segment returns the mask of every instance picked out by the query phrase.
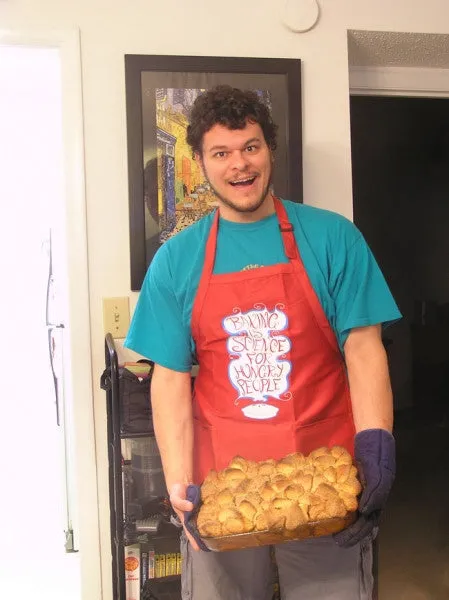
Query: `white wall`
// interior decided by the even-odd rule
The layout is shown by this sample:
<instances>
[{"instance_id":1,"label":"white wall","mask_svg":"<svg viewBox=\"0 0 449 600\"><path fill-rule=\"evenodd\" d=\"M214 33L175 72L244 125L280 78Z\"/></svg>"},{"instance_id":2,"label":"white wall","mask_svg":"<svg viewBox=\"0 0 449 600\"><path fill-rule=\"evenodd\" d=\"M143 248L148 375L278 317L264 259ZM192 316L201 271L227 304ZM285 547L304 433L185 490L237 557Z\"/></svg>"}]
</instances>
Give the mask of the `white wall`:
<instances>
[{"instance_id":1,"label":"white wall","mask_svg":"<svg viewBox=\"0 0 449 600\"><path fill-rule=\"evenodd\" d=\"M83 66L87 198L93 365L95 388L95 408L101 531L103 546L103 576L105 600L111 599L105 405L104 394L97 385L104 361L101 299L106 296L129 295L129 252L124 67L123 54L128 53L302 58L303 62L303 116L304 194L306 203L335 210L352 217L347 50L347 29L449 33L449 8L447 0L375 0L321 0L322 17L317 27L306 34L294 34L285 29L280 21L279 8L284 3L276 0L228 0L224 3L211 0L186 1L182 0L79 0L75 2L59 0L0 0L0 27L5 28L80 28Z\"/></svg>"}]
</instances>

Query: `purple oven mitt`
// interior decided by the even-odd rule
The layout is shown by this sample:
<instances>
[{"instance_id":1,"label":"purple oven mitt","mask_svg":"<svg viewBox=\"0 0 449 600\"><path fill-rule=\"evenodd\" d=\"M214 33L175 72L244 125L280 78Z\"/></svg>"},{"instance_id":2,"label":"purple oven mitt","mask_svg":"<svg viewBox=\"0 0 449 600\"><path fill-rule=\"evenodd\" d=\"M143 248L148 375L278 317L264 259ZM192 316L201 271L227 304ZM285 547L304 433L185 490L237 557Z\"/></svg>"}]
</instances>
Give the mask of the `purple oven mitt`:
<instances>
[{"instance_id":1,"label":"purple oven mitt","mask_svg":"<svg viewBox=\"0 0 449 600\"><path fill-rule=\"evenodd\" d=\"M195 540L202 551L210 551L201 538L196 525L194 517L196 516L199 508L201 498L199 486L191 484L187 487L186 494L186 499L193 503L194 507L192 511L184 511L184 523L185 527Z\"/></svg>"},{"instance_id":2,"label":"purple oven mitt","mask_svg":"<svg viewBox=\"0 0 449 600\"><path fill-rule=\"evenodd\" d=\"M381 513L385 506L395 478L396 467L395 458L395 440L392 434L383 429L369 429L359 432L355 437L355 458L363 488L359 503L359 517L355 523L346 529L334 535L335 542L342 547L352 547L370 534L375 537Z\"/></svg>"}]
</instances>

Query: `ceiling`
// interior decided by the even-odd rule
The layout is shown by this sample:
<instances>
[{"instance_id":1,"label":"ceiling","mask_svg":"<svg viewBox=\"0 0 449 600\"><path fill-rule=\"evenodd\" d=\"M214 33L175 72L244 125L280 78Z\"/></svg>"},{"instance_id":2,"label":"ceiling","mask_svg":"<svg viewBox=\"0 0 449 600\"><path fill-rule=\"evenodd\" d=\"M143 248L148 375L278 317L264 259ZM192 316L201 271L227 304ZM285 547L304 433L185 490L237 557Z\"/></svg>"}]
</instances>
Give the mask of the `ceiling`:
<instances>
[{"instance_id":1,"label":"ceiling","mask_svg":"<svg viewBox=\"0 0 449 600\"><path fill-rule=\"evenodd\" d=\"M449 35L442 34L415 33L348 30L348 54L350 66L367 66L431 68L449 68Z\"/></svg>"}]
</instances>

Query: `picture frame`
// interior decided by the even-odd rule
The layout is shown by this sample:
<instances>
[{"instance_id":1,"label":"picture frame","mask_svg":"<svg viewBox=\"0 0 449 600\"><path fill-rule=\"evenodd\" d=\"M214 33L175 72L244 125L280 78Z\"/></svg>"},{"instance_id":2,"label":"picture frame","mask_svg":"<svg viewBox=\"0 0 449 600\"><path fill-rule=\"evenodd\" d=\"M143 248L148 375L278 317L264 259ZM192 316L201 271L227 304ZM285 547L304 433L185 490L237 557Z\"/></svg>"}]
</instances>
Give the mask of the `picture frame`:
<instances>
[{"instance_id":1,"label":"picture frame","mask_svg":"<svg viewBox=\"0 0 449 600\"><path fill-rule=\"evenodd\" d=\"M302 203L302 128L301 105L301 59L148 55L127 55L125 57L126 109L128 165L130 255L131 290L140 291L146 271L156 251L170 236L214 208L213 193L206 182L200 180L200 172L185 141L185 131L188 120L188 110L199 93L218 84L228 84L238 88L255 90L269 106L274 121L278 126L278 139L272 185L276 196Z\"/></svg>"}]
</instances>

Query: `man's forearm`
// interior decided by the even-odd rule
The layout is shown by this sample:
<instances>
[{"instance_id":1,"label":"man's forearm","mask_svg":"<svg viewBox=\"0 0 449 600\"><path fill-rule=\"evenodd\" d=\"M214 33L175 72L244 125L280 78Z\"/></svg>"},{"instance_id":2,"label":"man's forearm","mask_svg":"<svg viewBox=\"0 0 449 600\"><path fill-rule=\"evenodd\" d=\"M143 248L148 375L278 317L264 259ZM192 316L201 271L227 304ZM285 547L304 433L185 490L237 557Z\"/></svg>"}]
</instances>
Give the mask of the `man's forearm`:
<instances>
[{"instance_id":1,"label":"man's forearm","mask_svg":"<svg viewBox=\"0 0 449 600\"><path fill-rule=\"evenodd\" d=\"M393 400L386 353L381 339L380 326L374 326L355 329L351 331L344 347L351 397L355 427L357 432L367 429L376 428L386 429L391 432L393 425Z\"/></svg>"},{"instance_id":2,"label":"man's forearm","mask_svg":"<svg viewBox=\"0 0 449 600\"><path fill-rule=\"evenodd\" d=\"M169 492L174 483L192 483L193 471L193 429L191 384L190 373L179 373L155 364L151 387L151 397L154 429L162 461L167 488Z\"/></svg>"}]
</instances>

